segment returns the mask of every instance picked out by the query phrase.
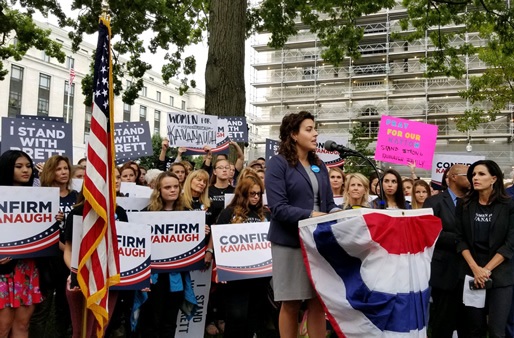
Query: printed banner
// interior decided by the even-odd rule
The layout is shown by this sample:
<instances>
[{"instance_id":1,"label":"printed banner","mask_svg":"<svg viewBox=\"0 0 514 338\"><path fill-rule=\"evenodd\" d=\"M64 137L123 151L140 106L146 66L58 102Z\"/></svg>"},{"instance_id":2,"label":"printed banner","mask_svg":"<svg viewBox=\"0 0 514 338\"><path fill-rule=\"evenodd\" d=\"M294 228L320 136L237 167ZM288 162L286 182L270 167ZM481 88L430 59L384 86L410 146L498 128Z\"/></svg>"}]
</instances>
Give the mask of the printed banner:
<instances>
[{"instance_id":1,"label":"printed banner","mask_svg":"<svg viewBox=\"0 0 514 338\"><path fill-rule=\"evenodd\" d=\"M217 116L201 114L168 112L168 122L167 127L169 143L170 147L196 147L201 148L206 145L216 148Z\"/></svg>"},{"instance_id":2,"label":"printed banner","mask_svg":"<svg viewBox=\"0 0 514 338\"><path fill-rule=\"evenodd\" d=\"M266 139L266 143L265 156L266 161L270 159L274 156L278 154L278 151L280 142L275 140L270 139Z\"/></svg>"},{"instance_id":3,"label":"printed banner","mask_svg":"<svg viewBox=\"0 0 514 338\"><path fill-rule=\"evenodd\" d=\"M432 170L432 161L436 144L438 126L434 125L392 117L384 114L381 118L374 159L378 161L407 165L414 162L418 168L422 168L428 170Z\"/></svg>"},{"instance_id":4,"label":"printed banner","mask_svg":"<svg viewBox=\"0 0 514 338\"><path fill-rule=\"evenodd\" d=\"M151 226L152 232L151 240L152 244L152 270L155 272L173 272L199 269L204 268L205 242L205 211L161 211L157 212L133 212L128 215L130 223L147 224Z\"/></svg>"},{"instance_id":5,"label":"printed banner","mask_svg":"<svg viewBox=\"0 0 514 338\"><path fill-rule=\"evenodd\" d=\"M117 197L116 200L117 205L121 206L127 213L132 212L138 212L140 211L149 205L150 200L149 198L137 197Z\"/></svg>"},{"instance_id":6,"label":"printed banner","mask_svg":"<svg viewBox=\"0 0 514 338\"><path fill-rule=\"evenodd\" d=\"M299 229L304 260L309 275L318 293L333 327L339 337L426 337L428 321L430 265L435 243L442 228L440 219L432 215L432 209L402 210L381 210L361 208L331 214L300 221Z\"/></svg>"},{"instance_id":7,"label":"printed banner","mask_svg":"<svg viewBox=\"0 0 514 338\"><path fill-rule=\"evenodd\" d=\"M271 244L267 239L267 235L269 228L269 222L260 222L256 223L229 224L219 225L211 225L217 268L218 280L223 281L257 278L271 276L272 267L271 250Z\"/></svg>"},{"instance_id":8,"label":"printed banner","mask_svg":"<svg viewBox=\"0 0 514 338\"><path fill-rule=\"evenodd\" d=\"M17 258L48 256L57 255L59 251L58 244L59 240L60 224L55 218L59 211L60 206L59 195L59 189L54 187L28 187L0 186L0 195L2 199L0 203L0 225L1 229L0 244L0 258L8 257Z\"/></svg>"},{"instance_id":9,"label":"printed banner","mask_svg":"<svg viewBox=\"0 0 514 338\"><path fill-rule=\"evenodd\" d=\"M137 159L144 156L153 156L153 151L150 130L148 121L142 122L127 122L115 123L114 143L116 160L116 164L120 164L128 161Z\"/></svg>"},{"instance_id":10,"label":"printed banner","mask_svg":"<svg viewBox=\"0 0 514 338\"><path fill-rule=\"evenodd\" d=\"M459 164L470 165L475 162L479 160L483 160L486 158L483 156L470 155L458 154L435 154L433 163L432 168L431 178L431 182L441 186L442 182L442 177L445 170L449 168L455 164Z\"/></svg>"},{"instance_id":11,"label":"printed banner","mask_svg":"<svg viewBox=\"0 0 514 338\"><path fill-rule=\"evenodd\" d=\"M2 117L2 153L8 150L21 150L27 153L35 163L46 161L50 156L57 155L67 156L73 164L73 146L72 125L67 123L51 121L42 121L34 119L16 118Z\"/></svg>"},{"instance_id":12,"label":"printed banner","mask_svg":"<svg viewBox=\"0 0 514 338\"><path fill-rule=\"evenodd\" d=\"M247 124L246 117L242 116L234 116L232 117L218 117L217 132L228 136L229 140L237 142L248 142L248 128Z\"/></svg>"},{"instance_id":13,"label":"printed banner","mask_svg":"<svg viewBox=\"0 0 514 338\"><path fill-rule=\"evenodd\" d=\"M320 134L317 138L317 146L316 153L320 159L324 162L327 167L338 167L344 164L344 159L341 158L339 152L335 151L330 152L324 149L325 142L328 140L331 140L341 145L347 145L348 141L348 137L343 137L335 135L325 134Z\"/></svg>"},{"instance_id":14,"label":"printed banner","mask_svg":"<svg viewBox=\"0 0 514 338\"><path fill-rule=\"evenodd\" d=\"M60 122L64 123L65 121L63 117L47 116L27 115L23 115L19 114L21 115L16 115L16 118L27 119L34 120L47 121L56 122Z\"/></svg>"},{"instance_id":15,"label":"printed banner","mask_svg":"<svg viewBox=\"0 0 514 338\"><path fill-rule=\"evenodd\" d=\"M194 270L190 272L191 279L198 306L197 310L190 320L187 319L185 314L181 311L179 313L177 319L177 325L175 337L178 338L204 337L204 332L206 324L207 306L209 300L212 272L212 265L210 268L204 271L200 270Z\"/></svg>"},{"instance_id":16,"label":"printed banner","mask_svg":"<svg viewBox=\"0 0 514 338\"><path fill-rule=\"evenodd\" d=\"M143 226L140 224L116 221L116 229L118 240L118 250L120 266L120 283L110 288L113 290L140 290L144 288L150 287L151 259L151 230L149 226ZM78 286L76 278L80 245L72 245L71 268L72 275L70 287ZM82 240L82 230L83 221L82 216L75 215L73 219L73 236L72 243L80 243Z\"/></svg>"}]
</instances>

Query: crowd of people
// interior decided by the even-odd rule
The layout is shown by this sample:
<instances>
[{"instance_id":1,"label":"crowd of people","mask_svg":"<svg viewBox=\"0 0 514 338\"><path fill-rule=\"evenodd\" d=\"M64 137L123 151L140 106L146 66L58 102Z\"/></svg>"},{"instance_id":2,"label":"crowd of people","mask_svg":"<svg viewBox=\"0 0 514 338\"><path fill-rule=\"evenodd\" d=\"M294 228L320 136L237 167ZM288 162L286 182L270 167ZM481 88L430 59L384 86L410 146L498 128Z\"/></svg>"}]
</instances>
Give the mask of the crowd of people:
<instances>
[{"instance_id":1,"label":"crowd of people","mask_svg":"<svg viewBox=\"0 0 514 338\"><path fill-rule=\"evenodd\" d=\"M403 178L394 168L367 177L359 173L347 173L341 168L327 168L316 154L318 135L313 114L303 111L285 116L280 127L280 142L278 154L270 159L257 158L244 167L243 152L236 142L230 142L238 157L233 163L223 154L214 155L207 147L201 168L182 158L185 148L179 147L176 158L168 157L169 141L164 140L154 168L144 168L131 161L116 168L116 192L119 197L121 182L132 182L153 189L144 212L205 210L206 249L204 263L206 270L215 264L211 226L217 224L270 222L268 237L273 261L272 277L212 284L205 331L208 336L251 338L263 332L285 338L298 338L300 318L305 318L309 338L326 337L330 329L323 306L316 293L303 260L297 223L304 219L355 208L402 209L430 208L442 222L442 230L434 250L431 267L430 335L435 338L453 337L455 330L459 337L514 337L514 312L512 308L514 277L514 267L511 258L514 253L514 202L505 187L502 172L495 162L488 160L477 161L471 165L455 164L444 173L442 189L436 189L415 175L415 165L410 165L412 176ZM83 336L84 299L79 289L70 285L71 250L73 246L73 214L82 215L84 197L80 191L71 190L72 179L85 177L86 158L72 166L66 157L57 155L36 166L25 152L10 149L0 156L0 186L38 186L59 188L61 210L54 218L61 225L60 256L30 259L0 258L0 338L13 337L44 336L50 310L57 319L52 337ZM174 337L178 310L194 290L188 272L152 274L151 288L145 290L109 292L111 320L105 336L148 337ZM486 307L478 308L462 303L465 289L486 289ZM95 325L89 313L86 337L95 336ZM116 220L127 221L127 212L117 205ZM233 199L225 206L225 194L234 194ZM138 311L137 322L130 321L134 311ZM463 281L466 275L473 279L469 285Z\"/></svg>"}]
</instances>

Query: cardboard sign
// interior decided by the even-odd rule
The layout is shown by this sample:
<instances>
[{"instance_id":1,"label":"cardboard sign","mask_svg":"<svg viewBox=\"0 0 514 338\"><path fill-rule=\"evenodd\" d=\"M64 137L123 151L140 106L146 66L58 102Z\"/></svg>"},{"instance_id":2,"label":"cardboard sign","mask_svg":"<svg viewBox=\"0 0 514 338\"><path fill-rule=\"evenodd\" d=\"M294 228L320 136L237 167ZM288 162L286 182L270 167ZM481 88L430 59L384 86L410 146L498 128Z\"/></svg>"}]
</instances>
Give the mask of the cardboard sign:
<instances>
[{"instance_id":1,"label":"cardboard sign","mask_svg":"<svg viewBox=\"0 0 514 338\"><path fill-rule=\"evenodd\" d=\"M138 212L140 211L149 205L150 199L151 198L141 197L117 197L116 199L116 203L124 209L127 213L132 212Z\"/></svg>"},{"instance_id":2,"label":"cardboard sign","mask_svg":"<svg viewBox=\"0 0 514 338\"><path fill-rule=\"evenodd\" d=\"M143 122L127 122L115 123L114 143L116 159L116 163L119 164L145 156L149 156L153 155L152 142L148 120Z\"/></svg>"},{"instance_id":3,"label":"cardboard sign","mask_svg":"<svg viewBox=\"0 0 514 338\"><path fill-rule=\"evenodd\" d=\"M220 281L225 281L256 278L270 276L272 271L271 244L267 239L267 235L269 228L269 222L259 222L257 223L227 224L221 225L212 225L212 232L217 268L218 277Z\"/></svg>"},{"instance_id":4,"label":"cardboard sign","mask_svg":"<svg viewBox=\"0 0 514 338\"><path fill-rule=\"evenodd\" d=\"M395 117L383 115L381 118L375 155L374 159L378 161L407 165L414 162L418 168L422 168L428 170L432 170L432 161L435 149L437 137L437 126L429 124L397 118Z\"/></svg>"},{"instance_id":5,"label":"cardboard sign","mask_svg":"<svg viewBox=\"0 0 514 338\"><path fill-rule=\"evenodd\" d=\"M128 215L131 223L150 225L152 232L151 238L152 246L152 270L159 273L164 272L173 272L199 269L204 267L205 245L205 211L160 211L156 212L133 212Z\"/></svg>"},{"instance_id":6,"label":"cardboard sign","mask_svg":"<svg viewBox=\"0 0 514 338\"><path fill-rule=\"evenodd\" d=\"M2 153L8 150L21 150L27 153L31 157L34 162L43 162L53 155L58 155L67 156L73 163L73 146L72 125L61 122L47 121L42 121L34 119L16 118L2 117Z\"/></svg>"},{"instance_id":7,"label":"cardboard sign","mask_svg":"<svg viewBox=\"0 0 514 338\"><path fill-rule=\"evenodd\" d=\"M109 289L114 290L140 290L144 288L150 287L151 261L151 230L149 226L125 222L115 221L118 240L118 251L120 266L120 282ZM75 215L73 219L73 231L71 264L72 278L71 286L77 286L76 276L78 267L80 246L82 239L83 220L81 216Z\"/></svg>"},{"instance_id":8,"label":"cardboard sign","mask_svg":"<svg viewBox=\"0 0 514 338\"><path fill-rule=\"evenodd\" d=\"M432 168L431 178L433 183L440 185L442 184L442 177L445 170L449 168L455 164L459 164L470 165L475 162L479 160L483 160L486 158L483 156L470 155L460 154L435 154L433 163Z\"/></svg>"},{"instance_id":9,"label":"cardboard sign","mask_svg":"<svg viewBox=\"0 0 514 338\"><path fill-rule=\"evenodd\" d=\"M153 190L150 188L146 186L137 185L135 182L121 182L120 191L126 197L131 197L148 198L150 197Z\"/></svg>"},{"instance_id":10,"label":"cardboard sign","mask_svg":"<svg viewBox=\"0 0 514 338\"><path fill-rule=\"evenodd\" d=\"M215 116L202 114L184 113L169 112L168 117L167 130L168 134L169 144L172 147L178 147L182 146L187 147L197 147L201 148L206 145L213 147L216 147L217 117Z\"/></svg>"},{"instance_id":11,"label":"cardboard sign","mask_svg":"<svg viewBox=\"0 0 514 338\"><path fill-rule=\"evenodd\" d=\"M198 307L192 318L189 321L181 310L177 317L177 325L175 337L178 338L204 337L205 324L207 312L207 305L209 300L212 272L212 265L210 268L204 271L198 270L191 271L190 274L191 280L198 305Z\"/></svg>"},{"instance_id":12,"label":"cardboard sign","mask_svg":"<svg viewBox=\"0 0 514 338\"><path fill-rule=\"evenodd\" d=\"M0 203L0 227L2 235L0 237L0 258L8 257L17 258L48 256L57 255L59 250L58 246L59 238L60 222L56 222L55 216L58 214L60 205L59 198L59 189L55 187L28 187L0 186L0 196L2 196Z\"/></svg>"}]
</instances>

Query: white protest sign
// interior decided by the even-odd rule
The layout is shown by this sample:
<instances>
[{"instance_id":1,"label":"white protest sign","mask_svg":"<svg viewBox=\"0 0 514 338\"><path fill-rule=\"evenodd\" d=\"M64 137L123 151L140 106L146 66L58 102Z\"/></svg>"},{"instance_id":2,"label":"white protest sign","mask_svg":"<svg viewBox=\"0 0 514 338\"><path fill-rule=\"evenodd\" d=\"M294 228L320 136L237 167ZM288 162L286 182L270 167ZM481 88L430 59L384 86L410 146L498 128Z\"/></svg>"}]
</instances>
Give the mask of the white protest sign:
<instances>
[{"instance_id":1,"label":"white protest sign","mask_svg":"<svg viewBox=\"0 0 514 338\"><path fill-rule=\"evenodd\" d=\"M348 142L348 137L343 137L335 135L329 134L320 134L317 138L317 146L316 153L320 159L324 162L327 167L338 167L344 163L344 159L341 158L339 152L335 151L328 151L324 149L325 141L331 140L340 145L346 145Z\"/></svg>"},{"instance_id":2,"label":"white protest sign","mask_svg":"<svg viewBox=\"0 0 514 338\"><path fill-rule=\"evenodd\" d=\"M134 182L121 182L120 191L121 193L125 195L125 197L134 197L147 198L151 197L152 189L146 186L142 186L138 185Z\"/></svg>"},{"instance_id":3,"label":"white protest sign","mask_svg":"<svg viewBox=\"0 0 514 338\"><path fill-rule=\"evenodd\" d=\"M150 198L132 197L117 197L116 199L116 203L123 208L127 212L138 212L140 211L149 205Z\"/></svg>"},{"instance_id":4,"label":"white protest sign","mask_svg":"<svg viewBox=\"0 0 514 338\"><path fill-rule=\"evenodd\" d=\"M52 187L44 187L0 186L0 195L2 199L0 202L0 226L2 235L0 237L0 258L7 257L18 258L56 255L58 253L59 227L60 222L56 222L55 216L58 214L60 205L59 198L59 189Z\"/></svg>"},{"instance_id":5,"label":"white protest sign","mask_svg":"<svg viewBox=\"0 0 514 338\"><path fill-rule=\"evenodd\" d=\"M82 190L83 184L83 179L73 178L72 179L71 189L80 192Z\"/></svg>"},{"instance_id":6,"label":"white protest sign","mask_svg":"<svg viewBox=\"0 0 514 338\"><path fill-rule=\"evenodd\" d=\"M216 147L217 120L217 116L200 114L169 112L168 115L167 131L170 147L178 147L182 146L187 147L202 147L206 145L213 147Z\"/></svg>"},{"instance_id":7,"label":"white protest sign","mask_svg":"<svg viewBox=\"0 0 514 338\"><path fill-rule=\"evenodd\" d=\"M194 270L190 272L191 280L198 305L197 311L190 320L187 319L185 314L181 311L179 313L177 319L177 325L175 337L177 338L204 337L205 324L211 283L212 269L212 265L210 268L204 271L198 270Z\"/></svg>"},{"instance_id":8,"label":"white protest sign","mask_svg":"<svg viewBox=\"0 0 514 338\"><path fill-rule=\"evenodd\" d=\"M149 226L127 222L115 221L118 240L118 253L120 265L120 283L110 288L118 290L140 290L150 286L151 260L151 230ZM80 245L82 238L83 221L82 216L75 215L73 219L73 230L71 263L71 271L75 274L72 278L71 286L77 286L76 275L78 269Z\"/></svg>"},{"instance_id":9,"label":"white protest sign","mask_svg":"<svg viewBox=\"0 0 514 338\"><path fill-rule=\"evenodd\" d=\"M432 182L440 185L442 182L442 177L445 170L449 168L455 164L459 164L470 165L475 162L479 160L483 160L486 158L483 156L472 155L458 154L439 154L435 153L432 164L432 171L431 176Z\"/></svg>"},{"instance_id":10,"label":"white protest sign","mask_svg":"<svg viewBox=\"0 0 514 338\"><path fill-rule=\"evenodd\" d=\"M133 212L128 214L129 221L133 223L150 225L152 230L152 269L156 272L164 272L179 271L199 269L204 267L205 244L205 211L150 211L148 212Z\"/></svg>"},{"instance_id":11,"label":"white protest sign","mask_svg":"<svg viewBox=\"0 0 514 338\"><path fill-rule=\"evenodd\" d=\"M267 235L269 228L269 222L259 222L255 223L212 225L212 235L214 246L217 268L218 277L220 281L225 281L256 278L262 277L271 276L272 267L271 252L271 244L267 239Z\"/></svg>"}]
</instances>

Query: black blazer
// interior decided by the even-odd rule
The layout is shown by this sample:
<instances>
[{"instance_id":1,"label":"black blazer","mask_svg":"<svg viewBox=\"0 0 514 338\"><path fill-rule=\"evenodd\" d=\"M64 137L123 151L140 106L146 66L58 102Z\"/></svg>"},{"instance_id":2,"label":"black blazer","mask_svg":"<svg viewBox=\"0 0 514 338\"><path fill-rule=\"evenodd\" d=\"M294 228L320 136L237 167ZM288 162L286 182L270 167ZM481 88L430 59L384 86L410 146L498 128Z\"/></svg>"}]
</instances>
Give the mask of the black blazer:
<instances>
[{"instance_id":1,"label":"black blazer","mask_svg":"<svg viewBox=\"0 0 514 338\"><path fill-rule=\"evenodd\" d=\"M430 284L432 287L444 290L452 290L456 288L459 280L460 256L457 252L457 247L456 243L457 237L455 210L455 206L449 191L444 191L425 200L422 208L432 208L434 215L440 218L442 222L442 229L435 246L431 264L431 273Z\"/></svg>"},{"instance_id":2,"label":"black blazer","mask_svg":"<svg viewBox=\"0 0 514 338\"><path fill-rule=\"evenodd\" d=\"M503 202L497 202L493 204L493 213L490 233L489 238L489 247L488 262L497 253L501 254L506 260L498 266L492 271L493 287L500 287L514 285L514 266L511 260L514 253L514 202L510 200ZM478 201L473 200L468 204L464 206L462 202L458 204L456 210L457 240L457 250L460 254L463 250L469 249L473 257L477 256L473 245L474 237L474 217ZM463 279L465 274L473 276L472 272L465 260L461 257L461 265L460 274Z\"/></svg>"},{"instance_id":3,"label":"black blazer","mask_svg":"<svg viewBox=\"0 0 514 338\"><path fill-rule=\"evenodd\" d=\"M295 167L291 166L282 155L278 155L271 158L267 163L267 169L265 175L266 194L269 207L271 211L270 229L268 235L268 240L274 243L285 246L294 247L300 247L300 242L298 228L298 221L308 218L312 211L314 203L314 198L311 181L302 164L299 161ZM320 211L327 213L334 209L338 208L334 202L327 169L325 165L321 163L319 172L315 174L319 188L319 197Z\"/></svg>"}]
</instances>

